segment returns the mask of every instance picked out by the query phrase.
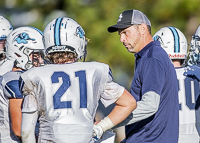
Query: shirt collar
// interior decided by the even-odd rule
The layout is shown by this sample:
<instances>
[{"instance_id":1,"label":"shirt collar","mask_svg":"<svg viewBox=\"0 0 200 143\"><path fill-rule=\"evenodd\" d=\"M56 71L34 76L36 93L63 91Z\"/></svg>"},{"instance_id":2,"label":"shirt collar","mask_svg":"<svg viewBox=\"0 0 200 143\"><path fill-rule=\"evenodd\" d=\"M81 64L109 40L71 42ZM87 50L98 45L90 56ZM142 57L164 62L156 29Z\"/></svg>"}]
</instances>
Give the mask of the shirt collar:
<instances>
[{"instance_id":1,"label":"shirt collar","mask_svg":"<svg viewBox=\"0 0 200 143\"><path fill-rule=\"evenodd\" d=\"M138 59L142 57L148 50L152 45L160 45L160 42L158 41L153 41L151 42L145 46L142 50L137 53L135 53L135 58Z\"/></svg>"}]
</instances>

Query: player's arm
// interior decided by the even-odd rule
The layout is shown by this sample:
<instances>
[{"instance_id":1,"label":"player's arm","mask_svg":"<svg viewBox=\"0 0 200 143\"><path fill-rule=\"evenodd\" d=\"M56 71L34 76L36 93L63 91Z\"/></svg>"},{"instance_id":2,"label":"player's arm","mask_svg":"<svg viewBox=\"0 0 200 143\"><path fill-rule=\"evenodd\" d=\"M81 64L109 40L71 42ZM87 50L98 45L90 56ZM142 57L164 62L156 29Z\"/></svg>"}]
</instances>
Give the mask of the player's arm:
<instances>
[{"instance_id":1,"label":"player's arm","mask_svg":"<svg viewBox=\"0 0 200 143\"><path fill-rule=\"evenodd\" d=\"M115 101L116 105L110 114L98 123L99 124L94 125L93 132L94 130L94 137L98 140L105 131L112 128L113 127L124 120L137 106L136 101L133 97L127 90L123 88L123 92L119 98ZM121 86L115 85L117 87L118 91L116 89L115 93L117 91L121 92L122 88ZM109 92L108 90L106 91ZM109 89L111 88L107 88Z\"/></svg>"},{"instance_id":2,"label":"player's arm","mask_svg":"<svg viewBox=\"0 0 200 143\"><path fill-rule=\"evenodd\" d=\"M9 99L9 108L11 121L12 129L16 136L19 136L17 137L21 138L21 122L22 116L21 111L22 99L18 99L14 98L13 99Z\"/></svg>"},{"instance_id":3,"label":"player's arm","mask_svg":"<svg viewBox=\"0 0 200 143\"><path fill-rule=\"evenodd\" d=\"M157 112L160 102L160 95L152 91L150 91L146 93L142 96L142 100L137 102L137 108L134 110L132 112L127 118L113 128L113 129L117 128L121 126L132 124L147 118L153 115Z\"/></svg>"},{"instance_id":4,"label":"player's arm","mask_svg":"<svg viewBox=\"0 0 200 143\"><path fill-rule=\"evenodd\" d=\"M19 79L18 75L19 77L20 72L10 72L3 77L4 78L2 82L2 86L4 91L3 91L6 97L8 97L9 101L9 111L11 123L11 127L16 136L19 136L17 137L21 138L21 117L22 119L21 110L22 100L23 96L19 89L20 85ZM12 80L6 80L8 77L8 79L11 78L12 76Z\"/></svg>"},{"instance_id":5,"label":"player's arm","mask_svg":"<svg viewBox=\"0 0 200 143\"><path fill-rule=\"evenodd\" d=\"M22 142L25 143L36 143L35 132L35 126L37 121L38 115L38 111L34 111L36 112L32 112L28 113L24 112L22 114L22 121L21 134Z\"/></svg>"},{"instance_id":6,"label":"player's arm","mask_svg":"<svg viewBox=\"0 0 200 143\"><path fill-rule=\"evenodd\" d=\"M122 95L123 96L120 96L118 100L115 102L116 104L114 108L110 114L109 113L108 117L112 122L115 125L119 124L122 121L137 107L136 101L130 93L125 89L124 90L124 91Z\"/></svg>"},{"instance_id":7,"label":"player's arm","mask_svg":"<svg viewBox=\"0 0 200 143\"><path fill-rule=\"evenodd\" d=\"M22 119L21 134L22 142L25 143L35 143L36 141L35 132L35 128L38 117L37 105L37 101L34 95L32 94L34 93L29 93L29 95L25 95L23 100L22 109Z\"/></svg>"}]
</instances>

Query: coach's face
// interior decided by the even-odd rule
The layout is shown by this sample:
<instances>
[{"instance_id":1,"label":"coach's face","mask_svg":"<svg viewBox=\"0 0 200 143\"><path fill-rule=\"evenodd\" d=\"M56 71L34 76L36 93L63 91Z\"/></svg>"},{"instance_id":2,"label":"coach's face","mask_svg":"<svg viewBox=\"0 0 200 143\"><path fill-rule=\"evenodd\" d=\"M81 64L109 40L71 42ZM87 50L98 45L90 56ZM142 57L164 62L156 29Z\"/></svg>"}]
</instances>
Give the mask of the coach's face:
<instances>
[{"instance_id":1,"label":"coach's face","mask_svg":"<svg viewBox=\"0 0 200 143\"><path fill-rule=\"evenodd\" d=\"M141 33L139 31L139 25L133 25L129 27L124 29L118 29L118 33L120 36L120 40L127 49L128 51L132 53L136 53L140 51L142 49L140 49Z\"/></svg>"}]
</instances>

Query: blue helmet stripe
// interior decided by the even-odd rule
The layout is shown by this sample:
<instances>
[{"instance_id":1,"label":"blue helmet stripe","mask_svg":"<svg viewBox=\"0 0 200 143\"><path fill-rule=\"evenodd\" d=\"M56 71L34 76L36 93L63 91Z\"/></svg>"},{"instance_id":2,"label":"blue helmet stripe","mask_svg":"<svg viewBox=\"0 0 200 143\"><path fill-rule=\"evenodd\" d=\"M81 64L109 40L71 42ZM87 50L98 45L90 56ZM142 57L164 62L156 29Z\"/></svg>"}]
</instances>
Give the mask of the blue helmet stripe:
<instances>
[{"instance_id":1,"label":"blue helmet stripe","mask_svg":"<svg viewBox=\"0 0 200 143\"><path fill-rule=\"evenodd\" d=\"M175 53L179 53L180 51L180 43L179 38L180 40L179 35L177 31L174 27L168 27L172 32L174 36L174 51Z\"/></svg>"},{"instance_id":2,"label":"blue helmet stripe","mask_svg":"<svg viewBox=\"0 0 200 143\"><path fill-rule=\"evenodd\" d=\"M63 17L59 17L61 18L57 18L55 23L54 34L54 39L55 45L61 45L60 36L60 28Z\"/></svg>"},{"instance_id":3,"label":"blue helmet stripe","mask_svg":"<svg viewBox=\"0 0 200 143\"><path fill-rule=\"evenodd\" d=\"M40 30L36 28L31 26L26 26L32 28L36 30L43 36L43 32Z\"/></svg>"}]
</instances>

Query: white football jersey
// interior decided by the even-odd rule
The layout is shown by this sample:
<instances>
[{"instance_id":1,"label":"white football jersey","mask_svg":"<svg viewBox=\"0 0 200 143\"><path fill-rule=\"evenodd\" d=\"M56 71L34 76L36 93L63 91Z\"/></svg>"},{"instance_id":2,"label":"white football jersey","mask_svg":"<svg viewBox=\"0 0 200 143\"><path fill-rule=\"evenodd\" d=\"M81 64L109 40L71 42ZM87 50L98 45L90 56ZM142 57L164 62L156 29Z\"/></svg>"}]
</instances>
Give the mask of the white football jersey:
<instances>
[{"instance_id":1,"label":"white football jersey","mask_svg":"<svg viewBox=\"0 0 200 143\"><path fill-rule=\"evenodd\" d=\"M20 94L18 81L20 76L21 72L8 72L1 77L0 78L0 115L0 143L20 143L19 139L16 136L12 130L11 125L11 123L9 115L9 99L12 98L16 98Z\"/></svg>"},{"instance_id":2,"label":"white football jersey","mask_svg":"<svg viewBox=\"0 0 200 143\"><path fill-rule=\"evenodd\" d=\"M70 143L86 143L91 142L92 138L94 118L98 104L99 98L106 107L113 103L121 96L125 88L112 81L112 74L107 64L100 63L96 62L75 62L77 63L63 64L54 64L41 67L33 68L27 71L21 75L24 82L24 85L22 89L24 95L35 95L37 102L37 107L34 107L35 103L34 100L24 100L22 112L32 112L38 110L40 114L40 125L39 142L44 142L51 141L49 142Z\"/></svg>"},{"instance_id":3,"label":"white football jersey","mask_svg":"<svg viewBox=\"0 0 200 143\"><path fill-rule=\"evenodd\" d=\"M10 71L12 71L13 66L14 62L10 60L5 59L1 61L0 62L0 76L1 76Z\"/></svg>"},{"instance_id":4,"label":"white football jersey","mask_svg":"<svg viewBox=\"0 0 200 143\"><path fill-rule=\"evenodd\" d=\"M199 110L200 102L199 95L200 93L199 82L194 78L184 76L184 73L186 69L186 67L182 67L180 68L176 68L177 77L179 82L179 143L199 143L199 136L198 131L200 134L200 108Z\"/></svg>"}]
</instances>

